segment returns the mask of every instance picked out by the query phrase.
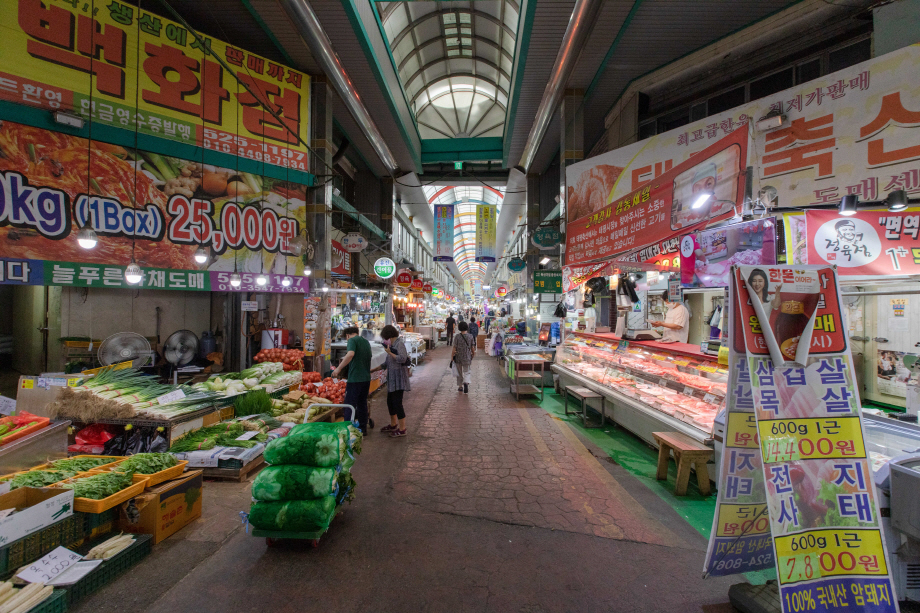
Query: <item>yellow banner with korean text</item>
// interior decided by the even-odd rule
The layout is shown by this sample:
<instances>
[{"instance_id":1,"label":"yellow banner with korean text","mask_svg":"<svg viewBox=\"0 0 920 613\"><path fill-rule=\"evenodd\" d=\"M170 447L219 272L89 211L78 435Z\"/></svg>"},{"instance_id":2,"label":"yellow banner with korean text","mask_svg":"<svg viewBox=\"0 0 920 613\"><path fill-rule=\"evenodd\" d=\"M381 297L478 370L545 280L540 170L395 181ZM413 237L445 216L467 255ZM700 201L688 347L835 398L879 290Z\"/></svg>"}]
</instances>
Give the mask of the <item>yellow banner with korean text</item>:
<instances>
[{"instance_id":1,"label":"yellow banner with korean text","mask_svg":"<svg viewBox=\"0 0 920 613\"><path fill-rule=\"evenodd\" d=\"M308 171L309 102L310 76L210 37L197 37L181 24L121 1L91 3L74 0L0 0L0 13L5 17L0 23L0 100L46 109L68 111L103 124L218 151L297 170Z\"/></svg>"}]
</instances>

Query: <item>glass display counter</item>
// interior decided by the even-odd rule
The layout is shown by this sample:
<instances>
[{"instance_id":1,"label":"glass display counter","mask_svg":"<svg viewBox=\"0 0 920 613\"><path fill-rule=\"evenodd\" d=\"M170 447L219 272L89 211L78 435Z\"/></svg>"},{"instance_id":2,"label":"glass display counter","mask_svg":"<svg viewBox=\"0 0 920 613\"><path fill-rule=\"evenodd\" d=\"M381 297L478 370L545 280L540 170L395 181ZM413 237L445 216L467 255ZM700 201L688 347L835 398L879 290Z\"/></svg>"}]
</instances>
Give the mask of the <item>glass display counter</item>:
<instances>
[{"instance_id":1,"label":"glass display counter","mask_svg":"<svg viewBox=\"0 0 920 613\"><path fill-rule=\"evenodd\" d=\"M607 397L608 416L612 415L612 420L651 444L655 444L652 433L658 431L679 431L702 443L712 440L713 422L725 399L728 370L707 356L688 354L684 345L671 348L666 344L629 341L571 332L557 349L553 371L559 375L561 386L582 385Z\"/></svg>"},{"instance_id":2,"label":"glass display counter","mask_svg":"<svg viewBox=\"0 0 920 613\"><path fill-rule=\"evenodd\" d=\"M867 450L873 471L877 473L880 468L889 462L892 458L909 453L920 451L920 426L890 418L871 414L866 412L862 413Z\"/></svg>"}]
</instances>

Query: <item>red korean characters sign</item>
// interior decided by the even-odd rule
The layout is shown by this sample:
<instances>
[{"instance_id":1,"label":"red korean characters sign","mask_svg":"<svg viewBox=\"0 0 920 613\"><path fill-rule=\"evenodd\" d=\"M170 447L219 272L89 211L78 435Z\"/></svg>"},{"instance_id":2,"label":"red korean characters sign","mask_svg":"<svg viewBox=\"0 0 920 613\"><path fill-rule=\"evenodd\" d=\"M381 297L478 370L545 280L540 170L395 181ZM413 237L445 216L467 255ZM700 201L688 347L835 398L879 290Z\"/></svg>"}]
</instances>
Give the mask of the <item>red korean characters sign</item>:
<instances>
[{"instance_id":1,"label":"red korean characters sign","mask_svg":"<svg viewBox=\"0 0 920 613\"><path fill-rule=\"evenodd\" d=\"M729 218L739 211L744 194L744 170L747 164L748 126L736 130L699 153L621 198L608 202L607 206L591 214L569 222L566 234L566 260L570 265L603 259L684 233L690 229Z\"/></svg>"},{"instance_id":2,"label":"red korean characters sign","mask_svg":"<svg viewBox=\"0 0 920 613\"><path fill-rule=\"evenodd\" d=\"M812 265L835 264L839 275L905 275L920 274L920 209L912 208L899 212L890 212L886 209L874 210L862 210L851 216L843 216L832 210L806 210L806 220L808 263Z\"/></svg>"},{"instance_id":3,"label":"red korean characters sign","mask_svg":"<svg viewBox=\"0 0 920 613\"><path fill-rule=\"evenodd\" d=\"M69 111L101 123L151 135L297 170L308 171L307 152L310 80L308 75L209 37L199 38L179 24L124 2L66 2L58 0L0 0L0 14L4 15L4 32L0 40L0 99L45 109ZM90 92L89 71L96 75ZM266 111L263 104L275 111L274 115ZM229 74L217 57L231 69Z\"/></svg>"},{"instance_id":4,"label":"red korean characters sign","mask_svg":"<svg viewBox=\"0 0 920 613\"><path fill-rule=\"evenodd\" d=\"M339 241L332 240L331 245L332 273L343 275L351 275L351 255Z\"/></svg>"},{"instance_id":5,"label":"red korean characters sign","mask_svg":"<svg viewBox=\"0 0 920 613\"><path fill-rule=\"evenodd\" d=\"M422 288L422 289L425 293L430 294L433 292L433 288L431 284L424 284Z\"/></svg>"},{"instance_id":6,"label":"red korean characters sign","mask_svg":"<svg viewBox=\"0 0 920 613\"><path fill-rule=\"evenodd\" d=\"M495 290L495 295L500 298L504 297L507 293L508 291L506 287L504 286L500 286Z\"/></svg>"},{"instance_id":7,"label":"red korean characters sign","mask_svg":"<svg viewBox=\"0 0 920 613\"><path fill-rule=\"evenodd\" d=\"M412 291L423 291L424 283L422 279L417 278L412 280L410 287Z\"/></svg>"},{"instance_id":8,"label":"red korean characters sign","mask_svg":"<svg viewBox=\"0 0 920 613\"><path fill-rule=\"evenodd\" d=\"M571 266L567 265L562 268L562 292L568 292L574 290L591 278L601 276L609 276L614 274L614 270L609 261L575 266Z\"/></svg>"},{"instance_id":9,"label":"red korean characters sign","mask_svg":"<svg viewBox=\"0 0 920 613\"><path fill-rule=\"evenodd\" d=\"M398 286L406 288L411 286L413 282L413 278L410 272L404 270L397 273L396 281Z\"/></svg>"}]
</instances>

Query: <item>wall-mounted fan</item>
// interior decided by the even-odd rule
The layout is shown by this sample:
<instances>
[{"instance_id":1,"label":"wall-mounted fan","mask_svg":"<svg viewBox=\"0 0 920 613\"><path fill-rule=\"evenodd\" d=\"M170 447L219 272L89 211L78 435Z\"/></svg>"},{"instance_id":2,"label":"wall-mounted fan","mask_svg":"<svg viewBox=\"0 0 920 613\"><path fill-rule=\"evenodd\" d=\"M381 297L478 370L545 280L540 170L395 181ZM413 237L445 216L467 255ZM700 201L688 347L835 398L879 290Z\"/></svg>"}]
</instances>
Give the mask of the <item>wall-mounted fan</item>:
<instances>
[{"instance_id":1,"label":"wall-mounted fan","mask_svg":"<svg viewBox=\"0 0 920 613\"><path fill-rule=\"evenodd\" d=\"M101 364L107 366L132 360L132 368L139 368L153 364L153 353L149 342L141 335L130 332L122 332L111 335L101 343L98 352L98 358Z\"/></svg>"},{"instance_id":2,"label":"wall-mounted fan","mask_svg":"<svg viewBox=\"0 0 920 613\"><path fill-rule=\"evenodd\" d=\"M162 353L167 362L174 367L177 367L185 365L192 361L197 355L199 346L199 340L193 331L185 330L180 330L171 334L164 343Z\"/></svg>"}]
</instances>

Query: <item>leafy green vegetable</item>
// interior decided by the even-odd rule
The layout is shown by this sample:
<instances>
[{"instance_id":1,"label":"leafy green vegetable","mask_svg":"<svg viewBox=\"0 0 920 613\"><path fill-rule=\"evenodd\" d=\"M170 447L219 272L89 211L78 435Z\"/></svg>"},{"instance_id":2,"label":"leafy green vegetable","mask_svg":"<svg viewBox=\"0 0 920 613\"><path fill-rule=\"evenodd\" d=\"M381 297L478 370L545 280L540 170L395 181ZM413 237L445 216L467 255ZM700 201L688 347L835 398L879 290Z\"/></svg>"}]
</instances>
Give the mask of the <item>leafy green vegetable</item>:
<instances>
[{"instance_id":1,"label":"leafy green vegetable","mask_svg":"<svg viewBox=\"0 0 920 613\"><path fill-rule=\"evenodd\" d=\"M59 486L64 489L73 489L75 497L99 500L107 498L132 485L133 473L111 472L105 472L99 474L75 479Z\"/></svg>"},{"instance_id":2,"label":"leafy green vegetable","mask_svg":"<svg viewBox=\"0 0 920 613\"><path fill-rule=\"evenodd\" d=\"M293 465L269 466L259 472L252 486L252 497L261 501L304 500L334 495L337 479L337 470L333 468L316 468L309 466Z\"/></svg>"},{"instance_id":3,"label":"leafy green vegetable","mask_svg":"<svg viewBox=\"0 0 920 613\"><path fill-rule=\"evenodd\" d=\"M262 389L254 389L242 394L234 397L233 403L235 416L240 417L258 414L271 413L272 406L271 397Z\"/></svg>"},{"instance_id":4,"label":"leafy green vegetable","mask_svg":"<svg viewBox=\"0 0 920 613\"><path fill-rule=\"evenodd\" d=\"M91 470L99 466L113 462L114 460L107 458L68 458L52 462L51 468L54 470L62 470L80 472Z\"/></svg>"},{"instance_id":5,"label":"leafy green vegetable","mask_svg":"<svg viewBox=\"0 0 920 613\"><path fill-rule=\"evenodd\" d=\"M339 432L321 431L303 431L299 433L276 439L267 445L264 455L265 461L274 465L285 465L289 464L319 467L333 467L338 465L346 454L347 446Z\"/></svg>"},{"instance_id":6,"label":"leafy green vegetable","mask_svg":"<svg viewBox=\"0 0 920 613\"><path fill-rule=\"evenodd\" d=\"M130 457L114 467L116 471L142 474L147 475L159 472L175 466L178 462L174 455L167 453L139 453Z\"/></svg>"},{"instance_id":7,"label":"leafy green vegetable","mask_svg":"<svg viewBox=\"0 0 920 613\"><path fill-rule=\"evenodd\" d=\"M43 487L72 477L80 471L50 471L28 471L14 476L10 481L10 490L22 487Z\"/></svg>"},{"instance_id":8,"label":"leafy green vegetable","mask_svg":"<svg viewBox=\"0 0 920 613\"><path fill-rule=\"evenodd\" d=\"M336 501L331 495L316 499L279 502L266 502L258 501L252 504L248 521L255 527L263 530L311 532L326 530L335 513Z\"/></svg>"},{"instance_id":9,"label":"leafy green vegetable","mask_svg":"<svg viewBox=\"0 0 920 613\"><path fill-rule=\"evenodd\" d=\"M217 424L193 431L176 440L170 448L171 453L187 452L191 451L212 449L217 446L251 448L260 442L267 440L266 434L260 434L250 440L235 440L246 431L241 422L230 422Z\"/></svg>"}]
</instances>

